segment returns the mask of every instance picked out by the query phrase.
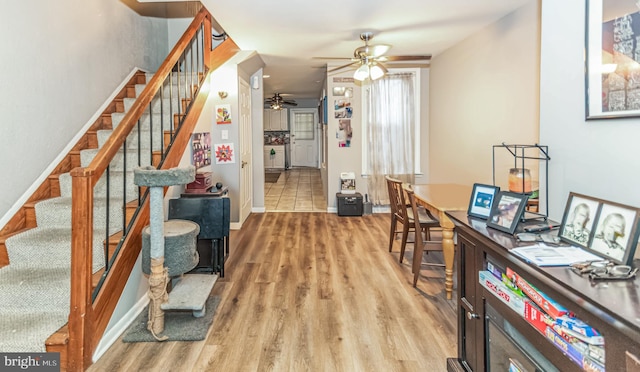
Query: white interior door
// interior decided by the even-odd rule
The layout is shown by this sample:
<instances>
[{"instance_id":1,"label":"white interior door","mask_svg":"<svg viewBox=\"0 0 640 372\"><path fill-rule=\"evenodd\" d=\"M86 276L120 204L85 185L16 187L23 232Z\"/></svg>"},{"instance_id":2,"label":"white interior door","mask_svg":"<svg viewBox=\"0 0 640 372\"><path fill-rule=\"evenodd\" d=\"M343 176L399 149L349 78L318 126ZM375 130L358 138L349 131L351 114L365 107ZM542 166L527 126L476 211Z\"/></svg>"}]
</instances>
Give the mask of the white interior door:
<instances>
[{"instance_id":1,"label":"white interior door","mask_svg":"<svg viewBox=\"0 0 640 372\"><path fill-rule=\"evenodd\" d=\"M313 109L304 109L290 109L290 116L291 134L290 138L291 158L291 166L318 167L318 138L316 128L318 121L317 114L317 110Z\"/></svg>"},{"instance_id":2,"label":"white interior door","mask_svg":"<svg viewBox=\"0 0 640 372\"><path fill-rule=\"evenodd\" d=\"M241 225L251 213L253 192L252 187L252 162L251 164L252 152L251 119L251 93L249 83L239 77L239 111L240 117L239 140L241 168L240 169L240 210L239 221Z\"/></svg>"}]
</instances>

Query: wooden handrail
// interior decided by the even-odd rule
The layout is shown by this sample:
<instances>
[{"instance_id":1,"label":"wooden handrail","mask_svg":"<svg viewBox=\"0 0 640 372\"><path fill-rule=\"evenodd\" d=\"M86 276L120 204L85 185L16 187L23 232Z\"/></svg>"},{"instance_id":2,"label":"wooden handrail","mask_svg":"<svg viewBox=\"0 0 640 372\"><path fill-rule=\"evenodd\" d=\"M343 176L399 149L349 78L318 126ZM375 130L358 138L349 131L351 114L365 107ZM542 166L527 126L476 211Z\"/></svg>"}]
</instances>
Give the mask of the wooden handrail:
<instances>
[{"instance_id":1,"label":"wooden handrail","mask_svg":"<svg viewBox=\"0 0 640 372\"><path fill-rule=\"evenodd\" d=\"M111 161L124 143L128 134L132 131L138 120L149 105L156 94L188 45L206 19L210 25L211 14L203 7L159 68L131 108L125 115L122 120L91 163L87 168L94 169L93 182L95 183L102 175ZM209 61L210 51L204 50L205 55L204 58L205 62ZM211 33L205 33L205 40L209 38L209 45L211 45Z\"/></svg>"},{"instance_id":2,"label":"wooden handrail","mask_svg":"<svg viewBox=\"0 0 640 372\"><path fill-rule=\"evenodd\" d=\"M68 326L69 330L68 358L67 371L83 371L90 365L93 352L104 332L140 251L142 230L149 220L148 201L144 204L123 242L121 254L116 257L99 293L92 304L92 285L93 205L93 191L96 184L118 152L144 112L149 105L196 34L202 27L204 31L204 69L208 73L233 56L240 48L229 38L211 52L211 15L206 8L202 8L138 98L88 167L72 169L72 222L71 273L71 307ZM177 166L187 145L200 113L206 102L210 89L200 89L193 103L190 112L184 119L181 130L177 133L162 165L163 169Z\"/></svg>"}]
</instances>

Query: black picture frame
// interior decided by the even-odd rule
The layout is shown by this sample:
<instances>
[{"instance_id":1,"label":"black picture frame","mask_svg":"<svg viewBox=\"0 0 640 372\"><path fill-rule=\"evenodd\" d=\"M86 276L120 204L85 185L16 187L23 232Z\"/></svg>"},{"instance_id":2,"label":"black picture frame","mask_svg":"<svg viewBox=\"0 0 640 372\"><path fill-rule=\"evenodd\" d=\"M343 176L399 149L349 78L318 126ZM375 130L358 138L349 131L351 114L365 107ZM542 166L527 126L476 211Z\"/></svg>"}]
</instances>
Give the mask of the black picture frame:
<instances>
[{"instance_id":1,"label":"black picture frame","mask_svg":"<svg viewBox=\"0 0 640 372\"><path fill-rule=\"evenodd\" d=\"M474 183L467 212L468 216L484 219L488 219L491 213L491 209L494 201L500 189L498 186L489 185L478 183Z\"/></svg>"},{"instance_id":2,"label":"black picture frame","mask_svg":"<svg viewBox=\"0 0 640 372\"><path fill-rule=\"evenodd\" d=\"M529 195L504 191L500 191L494 200L490 215L487 221L487 226L511 234L513 234L517 226L520 221L527 203L528 197Z\"/></svg>"},{"instance_id":3,"label":"black picture frame","mask_svg":"<svg viewBox=\"0 0 640 372\"><path fill-rule=\"evenodd\" d=\"M593 236L595 222L603 201L599 199L573 192L569 193L562 220L558 233L558 237L564 242L586 248L588 248L591 243Z\"/></svg>"},{"instance_id":4,"label":"black picture frame","mask_svg":"<svg viewBox=\"0 0 640 372\"><path fill-rule=\"evenodd\" d=\"M585 115L587 120L621 118L640 117L640 93L637 89L637 83L638 73L635 67L634 55L640 51L640 44L635 42L640 33L636 25L640 22L640 13L634 1L585 0L586 7L585 28L585 50L586 54L585 63Z\"/></svg>"},{"instance_id":5,"label":"black picture frame","mask_svg":"<svg viewBox=\"0 0 640 372\"><path fill-rule=\"evenodd\" d=\"M630 206L603 200L594 223L595 228L592 234L592 238L587 250L612 262L625 265L631 265L637 247L639 231L638 226L640 214L640 210Z\"/></svg>"}]
</instances>

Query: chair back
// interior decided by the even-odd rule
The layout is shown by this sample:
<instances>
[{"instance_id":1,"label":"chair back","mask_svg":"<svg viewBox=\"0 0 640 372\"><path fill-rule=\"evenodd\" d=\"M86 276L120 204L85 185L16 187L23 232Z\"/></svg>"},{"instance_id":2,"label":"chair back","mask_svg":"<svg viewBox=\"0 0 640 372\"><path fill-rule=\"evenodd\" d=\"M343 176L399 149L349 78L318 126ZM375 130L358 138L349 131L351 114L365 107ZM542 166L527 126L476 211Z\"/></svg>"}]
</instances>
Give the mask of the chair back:
<instances>
[{"instance_id":1,"label":"chair back","mask_svg":"<svg viewBox=\"0 0 640 372\"><path fill-rule=\"evenodd\" d=\"M389 194L391 209L392 213L403 223L408 220L407 215L407 204L404 195L403 184L401 180L395 179L385 175L389 190Z\"/></svg>"},{"instance_id":2,"label":"chair back","mask_svg":"<svg viewBox=\"0 0 640 372\"><path fill-rule=\"evenodd\" d=\"M414 224L415 232L415 236L414 241L415 247L423 247L423 242L421 230L421 224L419 218L417 218L417 214L418 208L413 189L407 188L405 191L409 200L410 207L416 214L416 218L413 218L412 221Z\"/></svg>"}]
</instances>

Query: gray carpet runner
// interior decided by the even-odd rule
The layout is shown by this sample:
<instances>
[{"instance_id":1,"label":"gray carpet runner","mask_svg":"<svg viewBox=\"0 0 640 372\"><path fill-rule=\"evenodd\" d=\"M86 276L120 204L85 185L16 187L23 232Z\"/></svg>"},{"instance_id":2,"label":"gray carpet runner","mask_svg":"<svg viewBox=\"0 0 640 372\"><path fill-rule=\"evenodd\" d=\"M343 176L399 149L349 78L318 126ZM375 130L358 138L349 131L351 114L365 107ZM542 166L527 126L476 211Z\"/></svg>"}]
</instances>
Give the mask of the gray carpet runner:
<instances>
[{"instance_id":1,"label":"gray carpet runner","mask_svg":"<svg viewBox=\"0 0 640 372\"><path fill-rule=\"evenodd\" d=\"M71 208L71 178L69 174L62 174L59 179L61 196L36 203L37 227L16 235L6 240L10 264L0 270L0 352L45 352L45 340L68 322L70 303ZM133 183L133 171L122 172L125 156L128 169L137 164L138 145L143 158L143 165L150 164L151 148L148 138L152 137L152 147L158 150L160 146L160 115L145 114L139 126L141 133L148 133L139 137L147 140L138 141L138 131L134 130L127 140L126 155L120 152L110 167L111 171L121 170L110 176L109 184L123 185L122 179L126 176L126 200L136 200L137 188ZM106 236L106 184L104 175L94 190L94 230L93 253L93 273L99 271L104 265L103 243ZM122 187L110 187L113 201L109 203L109 221L122 221ZM87 167L98 151L94 149L81 151L81 165ZM101 147L111 134L113 130L99 130L98 141ZM123 118L124 113L114 113L112 119L114 130ZM125 99L125 109L129 110L135 100ZM137 84L135 93L140 94L145 86ZM169 113L169 106L167 102L163 106L163 113ZM148 131L154 126L153 135L149 136ZM165 114L165 123L169 122L169 114ZM154 109L161 106L153 103ZM152 75L147 75L148 82ZM118 231L108 231L112 234Z\"/></svg>"}]
</instances>

